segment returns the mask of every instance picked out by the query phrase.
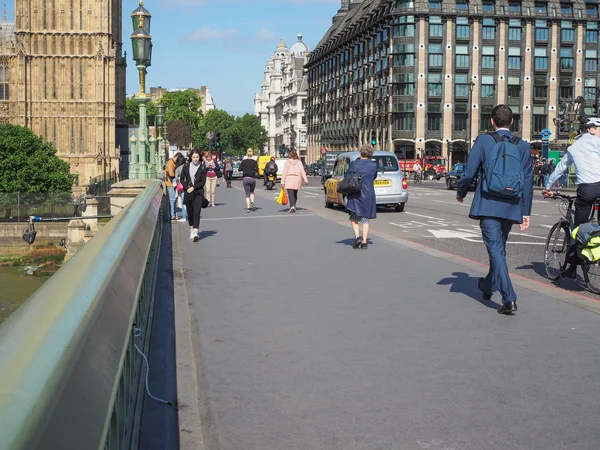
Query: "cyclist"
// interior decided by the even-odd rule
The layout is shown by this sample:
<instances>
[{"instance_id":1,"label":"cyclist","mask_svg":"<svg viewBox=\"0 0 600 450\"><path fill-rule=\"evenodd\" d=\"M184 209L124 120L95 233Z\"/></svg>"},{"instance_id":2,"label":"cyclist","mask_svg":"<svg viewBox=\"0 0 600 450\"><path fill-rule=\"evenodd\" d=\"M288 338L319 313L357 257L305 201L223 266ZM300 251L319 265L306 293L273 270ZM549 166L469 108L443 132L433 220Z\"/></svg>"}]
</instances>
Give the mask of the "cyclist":
<instances>
[{"instance_id":1,"label":"cyclist","mask_svg":"<svg viewBox=\"0 0 600 450\"><path fill-rule=\"evenodd\" d=\"M575 203L574 228L588 221L594 201L600 197L600 118L591 117L585 125L589 132L580 136L569 148L553 172L548 178L542 195L551 199L554 195L550 190L554 184L568 169L571 164L575 165L578 188ZM568 270L562 275L571 278L576 278L577 265L579 261L576 252L571 252Z\"/></svg>"},{"instance_id":2,"label":"cyclist","mask_svg":"<svg viewBox=\"0 0 600 450\"><path fill-rule=\"evenodd\" d=\"M413 170L415 174L415 181L419 181L421 176L422 170L422 168L418 160L413 166Z\"/></svg>"}]
</instances>

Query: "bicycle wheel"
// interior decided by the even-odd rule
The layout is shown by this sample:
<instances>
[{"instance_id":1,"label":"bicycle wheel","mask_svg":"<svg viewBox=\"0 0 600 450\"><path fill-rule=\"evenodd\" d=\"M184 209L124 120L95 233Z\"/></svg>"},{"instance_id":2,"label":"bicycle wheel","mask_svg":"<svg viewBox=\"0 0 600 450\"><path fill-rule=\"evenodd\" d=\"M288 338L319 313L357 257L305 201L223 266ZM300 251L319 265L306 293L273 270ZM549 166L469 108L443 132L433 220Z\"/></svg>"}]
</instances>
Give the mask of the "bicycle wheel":
<instances>
[{"instance_id":1,"label":"bicycle wheel","mask_svg":"<svg viewBox=\"0 0 600 450\"><path fill-rule=\"evenodd\" d=\"M596 294L600 294L600 266L597 261L596 263L583 263L582 268L585 280L588 288L592 293Z\"/></svg>"},{"instance_id":2,"label":"bicycle wheel","mask_svg":"<svg viewBox=\"0 0 600 450\"><path fill-rule=\"evenodd\" d=\"M569 235L568 226L563 222L558 222L553 226L548 235L545 247L544 261L546 273L549 279L554 281L560 278L560 273L563 269L566 262L565 260L569 246Z\"/></svg>"}]
</instances>

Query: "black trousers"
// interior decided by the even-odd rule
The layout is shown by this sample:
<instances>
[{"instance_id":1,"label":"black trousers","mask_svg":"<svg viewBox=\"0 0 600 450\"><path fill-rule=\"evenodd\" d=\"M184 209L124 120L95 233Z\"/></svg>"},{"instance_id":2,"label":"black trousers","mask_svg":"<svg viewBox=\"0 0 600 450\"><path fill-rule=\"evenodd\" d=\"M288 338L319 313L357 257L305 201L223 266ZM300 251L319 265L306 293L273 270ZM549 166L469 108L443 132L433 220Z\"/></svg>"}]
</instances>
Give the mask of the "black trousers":
<instances>
[{"instance_id":1,"label":"black trousers","mask_svg":"<svg viewBox=\"0 0 600 450\"><path fill-rule=\"evenodd\" d=\"M204 190L198 190L200 191L195 191L190 194L186 193L184 197L185 202L187 210L188 221L189 225L198 230L200 223L200 219L202 206L204 199Z\"/></svg>"},{"instance_id":2,"label":"black trousers","mask_svg":"<svg viewBox=\"0 0 600 450\"><path fill-rule=\"evenodd\" d=\"M226 171L225 174L226 184L228 187L231 186L232 177L233 173L233 171Z\"/></svg>"},{"instance_id":3,"label":"black trousers","mask_svg":"<svg viewBox=\"0 0 600 450\"><path fill-rule=\"evenodd\" d=\"M286 189L288 197L289 207L291 208L296 206L298 195L298 190L292 189Z\"/></svg>"}]
</instances>

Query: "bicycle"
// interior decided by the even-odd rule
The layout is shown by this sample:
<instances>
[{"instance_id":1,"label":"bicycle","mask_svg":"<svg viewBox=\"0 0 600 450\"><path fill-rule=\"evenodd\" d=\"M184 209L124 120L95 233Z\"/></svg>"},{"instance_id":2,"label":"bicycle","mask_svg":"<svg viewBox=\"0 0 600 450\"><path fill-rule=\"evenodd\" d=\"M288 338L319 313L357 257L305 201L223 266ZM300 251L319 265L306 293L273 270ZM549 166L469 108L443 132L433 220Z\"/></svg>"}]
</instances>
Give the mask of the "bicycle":
<instances>
[{"instance_id":1,"label":"bicycle","mask_svg":"<svg viewBox=\"0 0 600 450\"><path fill-rule=\"evenodd\" d=\"M419 183L419 185L422 181L422 176L420 172L415 172L413 176L413 180L415 184Z\"/></svg>"},{"instance_id":2,"label":"bicycle","mask_svg":"<svg viewBox=\"0 0 600 450\"><path fill-rule=\"evenodd\" d=\"M573 208L576 197L565 195L557 191L549 198L562 199L558 209L563 216L551 229L546 240L544 260L545 270L547 275L550 280L555 281L561 278L561 274L567 267L569 258L574 251L577 252L577 245L572 236L574 228L573 220L574 208ZM598 262L590 262L580 257L580 263L586 284L589 290L596 294L600 294L600 266ZM600 208L600 199L594 202L588 221L594 221L594 216Z\"/></svg>"}]
</instances>

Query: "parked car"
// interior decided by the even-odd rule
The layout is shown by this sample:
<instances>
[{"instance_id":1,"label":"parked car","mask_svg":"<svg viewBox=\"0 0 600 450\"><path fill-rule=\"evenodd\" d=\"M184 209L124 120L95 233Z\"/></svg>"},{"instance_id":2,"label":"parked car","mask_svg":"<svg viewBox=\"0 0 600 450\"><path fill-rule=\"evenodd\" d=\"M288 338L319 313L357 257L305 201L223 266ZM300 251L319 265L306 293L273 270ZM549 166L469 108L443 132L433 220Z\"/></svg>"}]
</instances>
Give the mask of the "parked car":
<instances>
[{"instance_id":1,"label":"parked car","mask_svg":"<svg viewBox=\"0 0 600 450\"><path fill-rule=\"evenodd\" d=\"M450 171L446 175L446 186L448 190L452 190L456 189L461 178L466 168L466 163L459 163L454 165ZM477 176L473 181L469 189L475 189L477 185Z\"/></svg>"},{"instance_id":2,"label":"parked car","mask_svg":"<svg viewBox=\"0 0 600 450\"><path fill-rule=\"evenodd\" d=\"M375 151L372 160L378 164L378 175L374 183L377 206L394 207L397 212L402 212L408 200L407 184L406 179L401 171L396 154L385 151ZM343 179L346 172L349 168L351 162L359 158L360 152L345 152L338 156L333 166L331 178L326 181L325 188L325 206L329 208L337 204L345 206L347 197L337 192L337 185Z\"/></svg>"},{"instance_id":3,"label":"parked car","mask_svg":"<svg viewBox=\"0 0 600 450\"><path fill-rule=\"evenodd\" d=\"M242 172L239 171L239 166L240 168L241 163L240 161L233 163L233 171L232 178L235 179L241 179L243 176Z\"/></svg>"}]
</instances>

